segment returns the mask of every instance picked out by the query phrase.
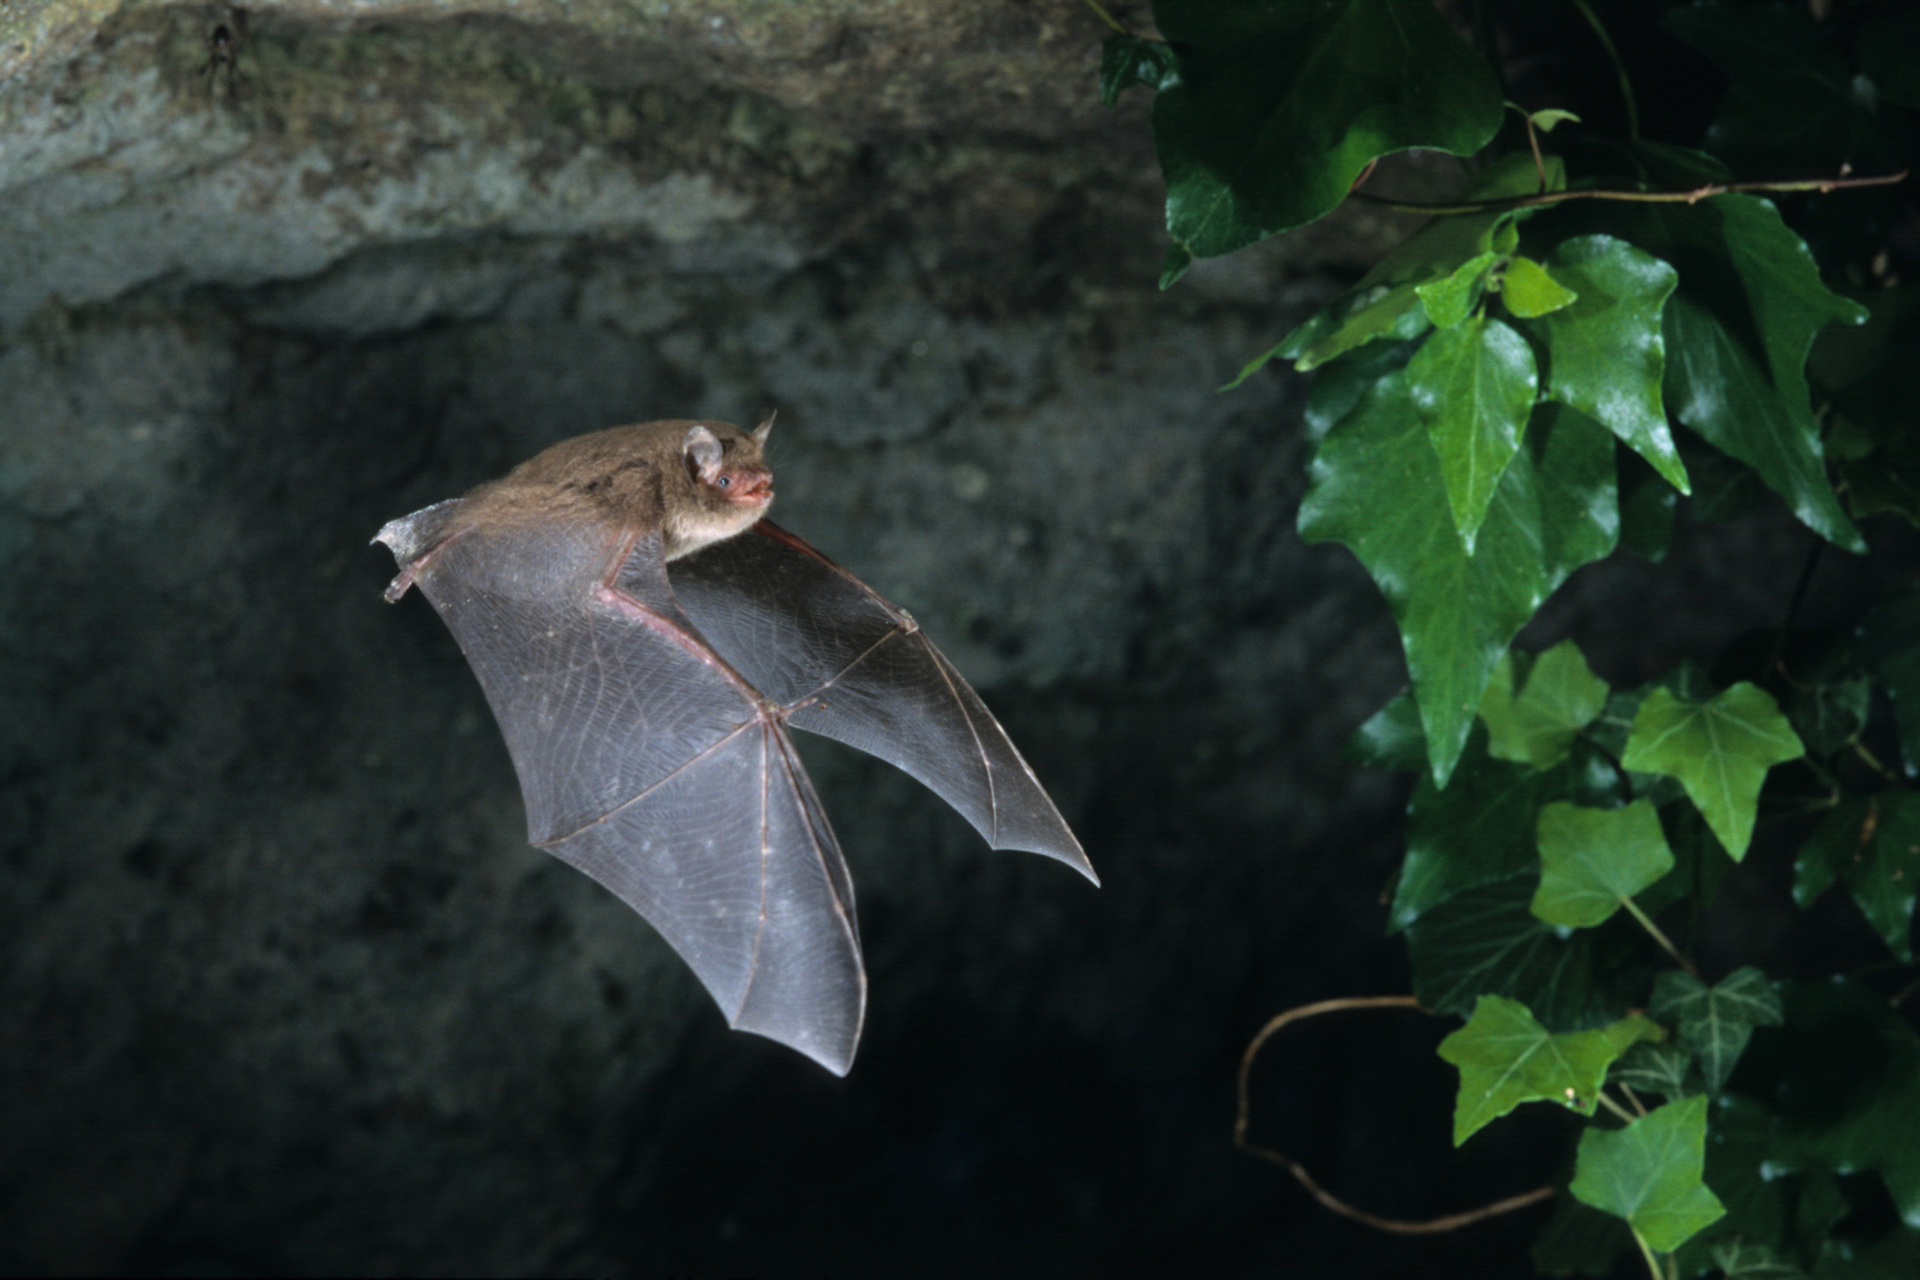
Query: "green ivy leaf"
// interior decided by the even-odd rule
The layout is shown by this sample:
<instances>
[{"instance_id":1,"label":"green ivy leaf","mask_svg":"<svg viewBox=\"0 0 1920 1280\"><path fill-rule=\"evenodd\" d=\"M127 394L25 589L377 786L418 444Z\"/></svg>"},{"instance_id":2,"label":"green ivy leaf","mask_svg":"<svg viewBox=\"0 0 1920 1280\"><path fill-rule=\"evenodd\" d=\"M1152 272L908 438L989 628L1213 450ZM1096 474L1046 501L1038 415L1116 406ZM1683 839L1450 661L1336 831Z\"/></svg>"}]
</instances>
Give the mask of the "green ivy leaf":
<instances>
[{"instance_id":1,"label":"green ivy leaf","mask_svg":"<svg viewBox=\"0 0 1920 1280\"><path fill-rule=\"evenodd\" d=\"M1786 1174L1769 1166L1768 1157L1774 1125L1774 1108L1735 1094L1723 1093L1712 1100L1703 1180L1726 1207L1726 1215L1690 1240L1673 1257L1678 1275L1701 1275L1709 1269L1715 1250L1737 1241L1769 1248L1781 1256L1816 1257L1835 1222L1851 1211L1832 1174L1822 1169Z\"/></svg>"},{"instance_id":2,"label":"green ivy leaf","mask_svg":"<svg viewBox=\"0 0 1920 1280\"><path fill-rule=\"evenodd\" d=\"M1661 392L1666 362L1661 313L1679 278L1670 265L1625 242L1602 234L1569 239L1556 247L1551 260L1555 275L1577 293L1577 301L1546 316L1537 327L1549 352L1547 397L1572 406L1603 424L1682 493L1690 492L1689 478L1669 431Z\"/></svg>"},{"instance_id":3,"label":"green ivy leaf","mask_svg":"<svg viewBox=\"0 0 1920 1280\"><path fill-rule=\"evenodd\" d=\"M1346 292L1268 350L1250 360L1222 390L1233 389L1274 358L1294 359L1296 369L1306 373L1378 338L1410 340L1425 332L1430 325L1413 281L1390 284L1364 284Z\"/></svg>"},{"instance_id":4,"label":"green ivy leaf","mask_svg":"<svg viewBox=\"0 0 1920 1280\"><path fill-rule=\"evenodd\" d=\"M1869 922L1903 963L1913 963L1911 936L1916 900L1916 883L1920 881L1920 793L1891 791L1868 798L1850 798L1836 807L1801 849L1796 865L1795 900L1804 910L1839 877Z\"/></svg>"},{"instance_id":5,"label":"green ivy leaf","mask_svg":"<svg viewBox=\"0 0 1920 1280\"><path fill-rule=\"evenodd\" d=\"M1512 248L1514 212L1495 213L1436 218L1389 253L1354 286L1343 292L1272 348L1250 361L1227 387L1236 386L1274 357L1293 360L1298 371L1309 372L1359 347L1382 338L1412 340L1431 327L1419 290L1455 277L1465 265L1490 253L1494 260ZM1468 198L1488 200L1531 192L1536 180L1529 156L1510 156L1490 167L1469 186Z\"/></svg>"},{"instance_id":6,"label":"green ivy leaf","mask_svg":"<svg viewBox=\"0 0 1920 1280\"><path fill-rule=\"evenodd\" d=\"M1759 969L1749 966L1737 970L1711 988L1689 973L1668 970L1657 978L1649 1011L1656 1019L1676 1025L1682 1039L1692 1049L1709 1087L1717 1091L1723 1086L1746 1047L1755 1026L1778 1026L1782 1020L1782 1006L1775 988Z\"/></svg>"},{"instance_id":7,"label":"green ivy leaf","mask_svg":"<svg viewBox=\"0 0 1920 1280\"><path fill-rule=\"evenodd\" d=\"M1772 1127L1772 1109L1760 1103L1734 1094L1723 1094L1711 1099L1703 1179L1726 1209L1726 1215L1688 1241L1674 1258L1679 1275L1701 1274L1714 1246L1740 1237L1771 1246L1785 1246L1790 1238L1794 1202L1799 1198L1794 1179L1770 1178L1763 1173Z\"/></svg>"},{"instance_id":8,"label":"green ivy leaf","mask_svg":"<svg viewBox=\"0 0 1920 1280\"><path fill-rule=\"evenodd\" d=\"M1710 1253L1715 1263L1725 1274L1725 1280L1806 1280L1806 1272L1782 1259L1771 1248L1739 1237L1715 1243Z\"/></svg>"},{"instance_id":9,"label":"green ivy leaf","mask_svg":"<svg viewBox=\"0 0 1920 1280\"><path fill-rule=\"evenodd\" d=\"M1676 296L1667 307L1664 326L1671 359L1666 392L1676 418L1731 456L1748 464L1767 486L1783 496L1796 517L1821 536L1849 550L1864 553L1865 544L1840 505L1825 474L1823 454L1815 425L1804 403L1791 402L1773 388L1765 372L1719 320L1686 296Z\"/></svg>"},{"instance_id":10,"label":"green ivy leaf","mask_svg":"<svg viewBox=\"0 0 1920 1280\"><path fill-rule=\"evenodd\" d=\"M1102 102L1109 107L1116 105L1122 92L1135 85L1144 85L1156 91L1169 87L1177 81L1177 64L1171 49L1164 43L1146 40L1129 34L1114 33L1103 41L1099 79Z\"/></svg>"},{"instance_id":11,"label":"green ivy leaf","mask_svg":"<svg viewBox=\"0 0 1920 1280\"><path fill-rule=\"evenodd\" d=\"M1548 923L1584 929L1603 923L1627 901L1670 871L1675 866L1653 805L1643 799L1617 809L1584 808L1562 802L1549 803L1538 812L1538 844L1542 866L1541 882L1529 909Z\"/></svg>"},{"instance_id":12,"label":"green ivy leaf","mask_svg":"<svg viewBox=\"0 0 1920 1280\"><path fill-rule=\"evenodd\" d=\"M1768 1032L1763 1063L1779 1077L1773 1092L1775 1120L1765 1173L1770 1177L1805 1169L1822 1169L1843 1175L1871 1170L1879 1174L1906 1226L1920 1229L1920 1105L1920 1036L1879 994L1855 984L1835 979L1831 982L1790 984L1782 992L1786 1022L1781 1031ZM1759 1057L1762 1043L1757 1036L1753 1052Z\"/></svg>"},{"instance_id":13,"label":"green ivy leaf","mask_svg":"<svg viewBox=\"0 0 1920 1280\"><path fill-rule=\"evenodd\" d=\"M1509 877L1532 867L1534 860L1534 819L1541 804L1566 794L1566 770L1540 771L1490 759L1481 736L1472 736L1449 785L1441 790L1423 768L1408 805L1407 848L1389 915L1389 933L1406 927L1428 910L1465 889Z\"/></svg>"},{"instance_id":14,"label":"green ivy leaf","mask_svg":"<svg viewBox=\"0 0 1920 1280\"><path fill-rule=\"evenodd\" d=\"M1908 589L1885 596L1862 623L1856 648L1857 659L1884 682L1891 698L1908 776L1920 771L1920 590Z\"/></svg>"},{"instance_id":15,"label":"green ivy leaf","mask_svg":"<svg viewBox=\"0 0 1920 1280\"><path fill-rule=\"evenodd\" d=\"M1429 321L1437 328L1451 328L1465 320L1482 293L1485 274L1498 257L1489 250L1470 258L1449 275L1419 285L1416 290Z\"/></svg>"},{"instance_id":16,"label":"green ivy leaf","mask_svg":"<svg viewBox=\"0 0 1920 1280\"><path fill-rule=\"evenodd\" d=\"M1512 658L1504 653L1482 697L1478 713L1489 730L1489 754L1495 758L1546 769L1566 758L1575 735L1600 715L1608 700L1608 685L1592 673L1574 642L1567 639L1536 657L1516 695Z\"/></svg>"},{"instance_id":17,"label":"green ivy leaf","mask_svg":"<svg viewBox=\"0 0 1920 1280\"><path fill-rule=\"evenodd\" d=\"M1478 314L1455 327L1438 330L1419 348L1405 370L1412 401L1427 424L1437 453L1455 527L1469 554L1501 477L1517 451L1535 396L1537 380L1532 351L1514 329Z\"/></svg>"},{"instance_id":18,"label":"green ivy leaf","mask_svg":"<svg viewBox=\"0 0 1920 1280\"><path fill-rule=\"evenodd\" d=\"M1174 246L1161 284L1171 284L1193 259L1228 253L1272 234L1315 220L1339 204L1366 165L1382 155L1419 146L1469 156L1493 138L1503 113L1498 83L1484 60L1467 48L1426 0L1358 0L1228 5L1189 0L1158 0L1153 9L1158 30L1178 51L1180 78L1160 92L1153 106L1153 132L1168 191L1167 220Z\"/></svg>"},{"instance_id":19,"label":"green ivy leaf","mask_svg":"<svg viewBox=\"0 0 1920 1280\"><path fill-rule=\"evenodd\" d=\"M1524 875L1467 888L1426 913L1406 930L1415 993L1422 1006L1438 1014L1469 1015L1478 995L1503 995L1524 1003L1542 1025L1553 1031L1584 1030L1619 1019L1638 1001L1650 976L1644 934L1633 924L1572 932L1571 936L1531 915L1528 906L1538 882L1535 876Z\"/></svg>"},{"instance_id":20,"label":"green ivy leaf","mask_svg":"<svg viewBox=\"0 0 1920 1280\"><path fill-rule=\"evenodd\" d=\"M1701 1096L1666 1104L1616 1131L1588 1128L1578 1144L1576 1174L1569 1191L1580 1200L1625 1219L1638 1236L1656 1251L1671 1252L1726 1211L1702 1180L1706 1133L1707 1099Z\"/></svg>"},{"instance_id":21,"label":"green ivy leaf","mask_svg":"<svg viewBox=\"0 0 1920 1280\"><path fill-rule=\"evenodd\" d=\"M1348 745L1346 754L1358 763L1377 768L1424 772L1426 763L1425 737L1421 726L1417 704L1410 692L1403 692L1363 724Z\"/></svg>"},{"instance_id":22,"label":"green ivy leaf","mask_svg":"<svg viewBox=\"0 0 1920 1280\"><path fill-rule=\"evenodd\" d=\"M1605 1028L1554 1035L1539 1024L1523 1004L1498 996L1481 996L1467 1025L1449 1035L1438 1048L1440 1058L1460 1068L1460 1086L1455 1109L1454 1140L1456 1147L1480 1128L1526 1101L1549 1100L1584 1115L1593 1115L1608 1065L1635 1041L1661 1038L1665 1032L1645 1017L1635 1013Z\"/></svg>"},{"instance_id":23,"label":"green ivy leaf","mask_svg":"<svg viewBox=\"0 0 1920 1280\"><path fill-rule=\"evenodd\" d=\"M1443 786L1458 759L1487 682L1506 645L1544 599L1574 568L1611 552L1618 534L1611 442L1592 420L1554 405L1536 414L1521 449L1507 467L1470 553L1461 543L1443 487L1440 459L1416 414L1404 376L1388 375L1325 438L1311 468L1311 485L1300 510L1299 527L1306 542L1341 541L1355 552L1386 596L1400 629L1427 737L1433 777Z\"/></svg>"},{"instance_id":24,"label":"green ivy leaf","mask_svg":"<svg viewBox=\"0 0 1920 1280\"><path fill-rule=\"evenodd\" d=\"M1795 732L1813 756L1828 756L1841 750L1854 740L1866 723L1870 705L1871 682L1862 675L1829 679L1814 678L1817 682L1793 686L1789 694L1785 711Z\"/></svg>"},{"instance_id":25,"label":"green ivy leaf","mask_svg":"<svg viewBox=\"0 0 1920 1280\"><path fill-rule=\"evenodd\" d=\"M1609 1067L1608 1081L1639 1092L1657 1093L1669 1101L1692 1095L1701 1091L1691 1077L1692 1055L1678 1043L1670 1041L1636 1043Z\"/></svg>"},{"instance_id":26,"label":"green ivy leaf","mask_svg":"<svg viewBox=\"0 0 1920 1280\"><path fill-rule=\"evenodd\" d=\"M1676 268L1682 282L1665 309L1666 403L1675 416L1720 450L1752 467L1768 486L1783 496L1796 516L1820 535L1852 551L1866 549L1826 479L1818 429L1810 409L1805 364L1814 335L1830 321L1860 323L1866 310L1826 288L1803 241L1784 225L1771 203L1734 192L1690 205L1661 205L1628 217L1639 229L1634 239Z\"/></svg>"},{"instance_id":27,"label":"green ivy leaf","mask_svg":"<svg viewBox=\"0 0 1920 1280\"><path fill-rule=\"evenodd\" d=\"M1311 381L1303 413L1303 423L1305 439L1316 449L1335 426L1348 416L1385 376L1404 367L1414 350L1408 342L1368 344L1347 353L1328 364Z\"/></svg>"},{"instance_id":28,"label":"green ivy leaf","mask_svg":"<svg viewBox=\"0 0 1920 1280\"><path fill-rule=\"evenodd\" d=\"M1664 689L1655 689L1640 706L1622 760L1628 770L1663 773L1677 778L1728 852L1738 861L1744 856L1751 838L1761 786L1770 766L1802 756L1804 749L1769 693L1743 681L1704 703L1685 703Z\"/></svg>"},{"instance_id":29,"label":"green ivy leaf","mask_svg":"<svg viewBox=\"0 0 1920 1280\"><path fill-rule=\"evenodd\" d=\"M1522 319L1537 318L1565 308L1577 300L1578 294L1560 283L1540 264L1527 257L1514 257L1508 265L1502 280L1501 294L1503 302L1511 313Z\"/></svg>"}]
</instances>

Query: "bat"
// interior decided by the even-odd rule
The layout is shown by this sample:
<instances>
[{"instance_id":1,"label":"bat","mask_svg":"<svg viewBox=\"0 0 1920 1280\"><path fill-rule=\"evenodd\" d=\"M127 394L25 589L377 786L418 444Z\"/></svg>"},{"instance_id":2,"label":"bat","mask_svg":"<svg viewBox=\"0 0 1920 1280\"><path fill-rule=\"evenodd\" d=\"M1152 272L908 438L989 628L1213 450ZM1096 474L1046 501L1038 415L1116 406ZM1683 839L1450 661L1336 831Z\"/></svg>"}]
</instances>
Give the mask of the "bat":
<instances>
[{"instance_id":1,"label":"bat","mask_svg":"<svg viewBox=\"0 0 1920 1280\"><path fill-rule=\"evenodd\" d=\"M400 570L384 594L395 602L416 584L447 624L478 678L508 746L526 804L530 841L592 877L645 917L691 967L733 1026L787 1044L840 1076L849 1071L864 1019L866 988L850 877L828 819L790 742L789 725L837 739L899 767L946 799L995 849L1027 850L1060 860L1100 883L1067 824L994 717L910 616L797 536L763 519L774 492L763 449L772 419L750 434L724 423L675 420L620 427L563 441L471 493L387 523L374 538L392 549Z\"/></svg>"}]
</instances>

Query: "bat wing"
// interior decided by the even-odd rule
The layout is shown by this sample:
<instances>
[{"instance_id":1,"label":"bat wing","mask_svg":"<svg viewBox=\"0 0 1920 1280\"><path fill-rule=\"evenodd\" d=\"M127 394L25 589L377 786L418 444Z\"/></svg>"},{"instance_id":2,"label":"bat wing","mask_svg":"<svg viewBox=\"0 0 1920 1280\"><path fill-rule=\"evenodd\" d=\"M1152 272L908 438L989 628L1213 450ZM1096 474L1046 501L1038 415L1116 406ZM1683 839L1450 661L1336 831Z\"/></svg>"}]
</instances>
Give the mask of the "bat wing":
<instances>
[{"instance_id":1,"label":"bat wing","mask_svg":"<svg viewBox=\"0 0 1920 1280\"><path fill-rule=\"evenodd\" d=\"M672 562L666 569L677 601L722 656L768 698L786 708L786 722L846 743L895 765L937 792L976 828L993 848L1033 851L1066 863L1098 883L1084 852L1035 776L979 697L907 614L802 539L762 519L748 532Z\"/></svg>"},{"instance_id":2,"label":"bat wing","mask_svg":"<svg viewBox=\"0 0 1920 1280\"><path fill-rule=\"evenodd\" d=\"M658 533L639 539L605 528L458 526L457 499L394 522L379 533L403 566L389 597L417 583L443 617L478 677L508 745L525 797L531 841L585 872L641 913L691 966L735 1027L786 1043L843 1076L850 1066L865 1010L865 984L849 878L835 837L785 731L781 713L712 650L675 602L664 571Z\"/></svg>"}]
</instances>

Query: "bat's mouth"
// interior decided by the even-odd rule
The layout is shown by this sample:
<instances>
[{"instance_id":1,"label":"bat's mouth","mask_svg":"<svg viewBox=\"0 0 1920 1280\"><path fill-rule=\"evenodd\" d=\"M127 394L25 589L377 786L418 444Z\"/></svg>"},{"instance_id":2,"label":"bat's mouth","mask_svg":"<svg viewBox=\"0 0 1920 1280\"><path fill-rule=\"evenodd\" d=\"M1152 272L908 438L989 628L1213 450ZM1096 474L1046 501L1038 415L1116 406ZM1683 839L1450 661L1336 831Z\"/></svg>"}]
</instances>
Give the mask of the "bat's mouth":
<instances>
[{"instance_id":1,"label":"bat's mouth","mask_svg":"<svg viewBox=\"0 0 1920 1280\"><path fill-rule=\"evenodd\" d=\"M743 506L766 506L774 498L771 477L758 478L742 478L725 495L730 503Z\"/></svg>"}]
</instances>

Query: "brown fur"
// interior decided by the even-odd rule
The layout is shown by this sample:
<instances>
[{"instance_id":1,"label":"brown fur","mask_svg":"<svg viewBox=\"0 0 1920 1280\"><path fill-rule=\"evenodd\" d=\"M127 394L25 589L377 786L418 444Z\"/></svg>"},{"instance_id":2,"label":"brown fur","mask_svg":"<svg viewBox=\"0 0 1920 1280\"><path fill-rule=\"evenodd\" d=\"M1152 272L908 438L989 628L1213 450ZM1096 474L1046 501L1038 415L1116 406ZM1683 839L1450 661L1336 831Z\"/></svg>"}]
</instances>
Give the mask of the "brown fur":
<instances>
[{"instance_id":1,"label":"brown fur","mask_svg":"<svg viewBox=\"0 0 1920 1280\"><path fill-rule=\"evenodd\" d=\"M609 429L565 440L522 463L504 477L471 490L462 503L460 522L471 527L498 524L603 523L641 535L661 529L668 561L745 531L767 512L772 496L772 476L762 448L772 420L751 434L725 423L666 420Z\"/></svg>"}]
</instances>

